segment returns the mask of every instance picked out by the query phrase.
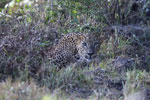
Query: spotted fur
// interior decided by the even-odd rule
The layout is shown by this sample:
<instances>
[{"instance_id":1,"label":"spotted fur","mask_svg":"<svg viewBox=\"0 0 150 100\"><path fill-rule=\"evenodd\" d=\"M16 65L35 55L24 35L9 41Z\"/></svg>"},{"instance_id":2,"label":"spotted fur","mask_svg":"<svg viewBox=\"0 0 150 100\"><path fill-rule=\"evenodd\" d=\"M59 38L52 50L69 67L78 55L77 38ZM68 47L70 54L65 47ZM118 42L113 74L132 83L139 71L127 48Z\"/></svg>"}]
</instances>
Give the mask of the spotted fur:
<instances>
[{"instance_id":1,"label":"spotted fur","mask_svg":"<svg viewBox=\"0 0 150 100\"><path fill-rule=\"evenodd\" d=\"M51 63L61 68L61 67L65 67L70 64L73 63L78 62L82 62L84 61L89 62L91 60L92 56L94 53L94 47L93 43L90 39L89 35L85 34L70 34L66 35L61 39L59 41L55 46L50 47L47 51L48 51L47 54L46 54Z\"/></svg>"}]
</instances>

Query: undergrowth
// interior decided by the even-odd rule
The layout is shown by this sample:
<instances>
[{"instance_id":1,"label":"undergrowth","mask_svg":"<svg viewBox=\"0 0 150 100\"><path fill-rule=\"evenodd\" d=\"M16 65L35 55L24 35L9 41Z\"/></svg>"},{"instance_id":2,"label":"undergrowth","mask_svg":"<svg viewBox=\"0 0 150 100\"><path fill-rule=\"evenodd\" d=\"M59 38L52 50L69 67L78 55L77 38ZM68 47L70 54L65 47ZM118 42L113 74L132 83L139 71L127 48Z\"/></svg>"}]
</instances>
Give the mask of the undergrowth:
<instances>
[{"instance_id":1,"label":"undergrowth","mask_svg":"<svg viewBox=\"0 0 150 100\"><path fill-rule=\"evenodd\" d=\"M118 100L123 100L124 96L127 96L129 92L135 92L134 88L148 86L144 88L149 88L149 79L145 76L149 76L150 64L149 62L150 58L149 46L150 41L149 28L149 0L144 0L140 2L133 0L127 0L126 2L123 0L81 0L83 1L75 0L53 0L53 2L44 1L34 2L30 5L25 4L21 5L22 1L16 0L16 3L12 6L7 8L1 9L0 18L0 90L0 100L52 100L79 100L85 98L91 100L113 100L114 98ZM100 44L96 50L97 56L89 66L84 66L81 68L77 68L73 65L57 70L56 66L53 66L47 63L47 59L44 52L46 48L56 44L59 39L66 34L75 32L76 33L89 33L95 35L95 39ZM117 69L123 69L121 73ZM127 68L125 65L127 61Z\"/></svg>"}]
</instances>

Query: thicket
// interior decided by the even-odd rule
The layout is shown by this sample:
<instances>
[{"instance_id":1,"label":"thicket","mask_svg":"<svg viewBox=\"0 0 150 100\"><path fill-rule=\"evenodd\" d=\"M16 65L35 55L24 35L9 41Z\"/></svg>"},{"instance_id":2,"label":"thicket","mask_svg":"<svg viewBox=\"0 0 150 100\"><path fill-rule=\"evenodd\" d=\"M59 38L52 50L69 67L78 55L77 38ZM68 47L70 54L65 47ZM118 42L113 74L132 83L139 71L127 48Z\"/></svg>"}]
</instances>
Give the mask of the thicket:
<instances>
[{"instance_id":1,"label":"thicket","mask_svg":"<svg viewBox=\"0 0 150 100\"><path fill-rule=\"evenodd\" d=\"M139 61L144 61L144 63L139 63L138 61L138 66L142 67L145 66L144 69L149 70L149 60L149 56L150 40L149 30L148 26L150 25L150 7L149 9L150 2L147 0L82 0L58 0L44 1L40 0L37 2L31 2L31 4L23 4L21 0L14 0L14 5L7 8L3 7L4 2L0 2L1 11L0 16L0 82L11 76L14 79L28 80L32 77L42 85L48 86L49 88L53 89L58 87L65 90L78 88L87 89L91 89L92 85L92 80L84 75L81 70L79 71L73 68L62 69L62 71L57 72L48 62L44 52L46 48L58 42L56 41L64 35L72 32L79 33L88 33L96 35L98 41L102 48L96 51L100 52L98 56L101 56L101 62L97 62L105 66L102 62L108 61L111 57L113 59L122 54L123 46L128 46L127 49L133 49L129 47L135 47L130 53L130 50L128 56L136 59L140 59ZM115 48L109 51L107 48L111 48Z\"/></svg>"}]
</instances>

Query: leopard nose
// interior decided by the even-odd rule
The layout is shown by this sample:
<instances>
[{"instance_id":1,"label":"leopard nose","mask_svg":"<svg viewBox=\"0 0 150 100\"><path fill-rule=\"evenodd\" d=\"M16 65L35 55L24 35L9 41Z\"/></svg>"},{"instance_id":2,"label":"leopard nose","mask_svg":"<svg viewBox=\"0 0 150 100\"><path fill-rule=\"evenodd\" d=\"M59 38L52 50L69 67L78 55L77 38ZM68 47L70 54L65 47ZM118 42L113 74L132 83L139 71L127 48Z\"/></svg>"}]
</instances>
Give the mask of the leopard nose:
<instances>
[{"instance_id":1,"label":"leopard nose","mask_svg":"<svg viewBox=\"0 0 150 100\"><path fill-rule=\"evenodd\" d=\"M93 52L89 52L88 55L91 57L94 53Z\"/></svg>"}]
</instances>

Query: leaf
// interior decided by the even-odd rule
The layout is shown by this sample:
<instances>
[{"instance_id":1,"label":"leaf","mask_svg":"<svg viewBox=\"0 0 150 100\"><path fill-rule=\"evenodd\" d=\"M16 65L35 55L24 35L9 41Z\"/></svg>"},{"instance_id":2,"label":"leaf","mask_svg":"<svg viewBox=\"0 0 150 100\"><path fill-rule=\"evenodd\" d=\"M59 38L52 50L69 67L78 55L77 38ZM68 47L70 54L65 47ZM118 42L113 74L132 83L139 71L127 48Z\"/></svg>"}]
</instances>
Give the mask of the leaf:
<instances>
[{"instance_id":1,"label":"leaf","mask_svg":"<svg viewBox=\"0 0 150 100\"><path fill-rule=\"evenodd\" d=\"M2 8L0 8L0 13L2 10Z\"/></svg>"},{"instance_id":2,"label":"leaf","mask_svg":"<svg viewBox=\"0 0 150 100\"><path fill-rule=\"evenodd\" d=\"M32 18L30 17L28 17L27 20L28 23L31 23L32 22Z\"/></svg>"},{"instance_id":3,"label":"leaf","mask_svg":"<svg viewBox=\"0 0 150 100\"><path fill-rule=\"evenodd\" d=\"M49 96L45 95L47 96L43 96L42 100L57 100L57 97L55 96Z\"/></svg>"},{"instance_id":4,"label":"leaf","mask_svg":"<svg viewBox=\"0 0 150 100\"><path fill-rule=\"evenodd\" d=\"M72 14L76 15L77 13L77 11L76 10L72 10Z\"/></svg>"},{"instance_id":5,"label":"leaf","mask_svg":"<svg viewBox=\"0 0 150 100\"><path fill-rule=\"evenodd\" d=\"M54 11L50 11L49 14L50 12L50 16L52 16L57 17L57 13Z\"/></svg>"},{"instance_id":6,"label":"leaf","mask_svg":"<svg viewBox=\"0 0 150 100\"><path fill-rule=\"evenodd\" d=\"M12 9L9 9L8 12L8 14L12 15L13 12Z\"/></svg>"},{"instance_id":7,"label":"leaf","mask_svg":"<svg viewBox=\"0 0 150 100\"><path fill-rule=\"evenodd\" d=\"M43 96L42 100L50 100L52 99L48 96Z\"/></svg>"},{"instance_id":8,"label":"leaf","mask_svg":"<svg viewBox=\"0 0 150 100\"><path fill-rule=\"evenodd\" d=\"M16 0L17 4L18 3L22 0Z\"/></svg>"}]
</instances>

